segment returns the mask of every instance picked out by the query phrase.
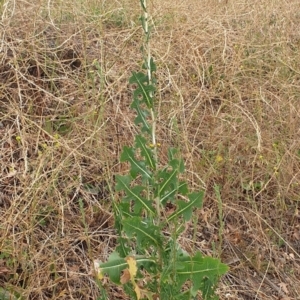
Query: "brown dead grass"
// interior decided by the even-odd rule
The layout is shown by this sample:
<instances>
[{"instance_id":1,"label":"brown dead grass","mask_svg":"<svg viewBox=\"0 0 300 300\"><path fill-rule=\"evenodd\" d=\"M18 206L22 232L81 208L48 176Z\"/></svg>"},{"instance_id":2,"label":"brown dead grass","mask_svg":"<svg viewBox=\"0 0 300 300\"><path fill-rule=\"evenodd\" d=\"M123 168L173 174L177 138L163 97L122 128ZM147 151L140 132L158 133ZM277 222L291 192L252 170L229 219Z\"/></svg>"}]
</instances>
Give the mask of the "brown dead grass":
<instances>
[{"instance_id":1,"label":"brown dead grass","mask_svg":"<svg viewBox=\"0 0 300 300\"><path fill-rule=\"evenodd\" d=\"M4 290L25 299L97 299L99 292L92 270L93 258L105 260L115 244L111 206L114 175L127 170L117 162L122 146L132 142L137 129L133 125L133 112L129 109L131 90L128 81L131 71L139 69L142 60L139 50L142 38L138 20L140 12L138 2L130 1L82 1L75 6L69 1L36 1L32 4L22 1L9 1L2 7L0 69L0 214L0 283ZM300 178L300 106L299 101L300 75L300 39L298 1L203 1L189 0L185 1L154 1L150 7L154 20L151 47L158 66L158 137L162 146L162 155L171 144L179 148L186 162L186 177L194 189L206 189L205 205L180 241L188 251L199 249L207 254L221 257L232 268L219 285L220 299L300 299L300 226L299 222ZM111 299L125 299L120 290L107 288ZM221 188L220 200L215 196L214 185Z\"/></svg>"}]
</instances>

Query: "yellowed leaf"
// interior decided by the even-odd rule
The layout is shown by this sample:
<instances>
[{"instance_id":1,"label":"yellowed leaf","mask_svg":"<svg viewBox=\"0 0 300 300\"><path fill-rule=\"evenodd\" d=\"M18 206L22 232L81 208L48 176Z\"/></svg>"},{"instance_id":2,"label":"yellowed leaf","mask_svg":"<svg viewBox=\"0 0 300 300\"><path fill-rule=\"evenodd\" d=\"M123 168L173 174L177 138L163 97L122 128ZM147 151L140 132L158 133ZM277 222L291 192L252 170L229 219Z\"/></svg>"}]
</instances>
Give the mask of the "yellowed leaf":
<instances>
[{"instance_id":1,"label":"yellowed leaf","mask_svg":"<svg viewBox=\"0 0 300 300\"><path fill-rule=\"evenodd\" d=\"M129 256L126 258L127 264L128 262L129 269L125 269L128 270L131 282L133 284L136 295L138 300L141 298L141 293L140 289L137 284L136 285L135 279L137 272L137 265L136 261L133 256Z\"/></svg>"},{"instance_id":2,"label":"yellowed leaf","mask_svg":"<svg viewBox=\"0 0 300 300\"><path fill-rule=\"evenodd\" d=\"M129 271L131 280L132 279L134 279L137 273L137 270L136 261L132 256L128 256L126 259L129 266Z\"/></svg>"},{"instance_id":3,"label":"yellowed leaf","mask_svg":"<svg viewBox=\"0 0 300 300\"><path fill-rule=\"evenodd\" d=\"M129 282L131 278L129 269L125 269L124 271L123 269L123 273L120 279L121 284L125 284Z\"/></svg>"},{"instance_id":4,"label":"yellowed leaf","mask_svg":"<svg viewBox=\"0 0 300 300\"><path fill-rule=\"evenodd\" d=\"M97 275L97 277L100 281L101 280L105 277L104 276L102 272L100 266L100 261L98 260L94 260L94 269Z\"/></svg>"},{"instance_id":5,"label":"yellowed leaf","mask_svg":"<svg viewBox=\"0 0 300 300\"><path fill-rule=\"evenodd\" d=\"M141 293L140 289L136 283L135 284L134 283L135 287L134 289L137 297L137 300L141 299Z\"/></svg>"}]
</instances>

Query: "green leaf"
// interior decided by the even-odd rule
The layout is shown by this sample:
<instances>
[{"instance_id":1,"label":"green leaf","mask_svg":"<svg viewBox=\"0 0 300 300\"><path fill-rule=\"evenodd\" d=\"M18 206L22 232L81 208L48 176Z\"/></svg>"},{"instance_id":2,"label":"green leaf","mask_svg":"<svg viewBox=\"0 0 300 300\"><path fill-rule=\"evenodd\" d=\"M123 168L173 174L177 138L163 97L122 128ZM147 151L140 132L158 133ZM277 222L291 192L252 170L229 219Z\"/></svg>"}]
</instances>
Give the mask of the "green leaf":
<instances>
[{"instance_id":1,"label":"green leaf","mask_svg":"<svg viewBox=\"0 0 300 300\"><path fill-rule=\"evenodd\" d=\"M126 258L121 258L117 252L113 252L109 257L108 261L105 263L100 263L99 268L98 278L101 280L104 276L106 274L109 276L110 280L117 284L120 284L120 280L121 274L124 269L128 268L128 264ZM149 270L153 271L156 265L156 263L155 259L146 257L144 256L135 256L136 263L139 268L142 266Z\"/></svg>"},{"instance_id":2,"label":"green leaf","mask_svg":"<svg viewBox=\"0 0 300 300\"><path fill-rule=\"evenodd\" d=\"M117 203L117 208L118 206L121 221L121 223L124 218L132 217L130 216L132 216L132 212L130 208L130 202L124 202L124 201L120 203Z\"/></svg>"},{"instance_id":3,"label":"green leaf","mask_svg":"<svg viewBox=\"0 0 300 300\"><path fill-rule=\"evenodd\" d=\"M155 93L155 88L153 85L149 84L149 81L148 76L141 72L138 73L134 72L130 78L129 81L130 84L136 83L138 85L134 92L134 98L145 103L149 109L153 109L153 99L151 95L151 93Z\"/></svg>"},{"instance_id":4,"label":"green leaf","mask_svg":"<svg viewBox=\"0 0 300 300\"><path fill-rule=\"evenodd\" d=\"M139 19L141 22L142 27L145 33L146 34L147 34L146 27L146 20L144 16L141 16Z\"/></svg>"},{"instance_id":5,"label":"green leaf","mask_svg":"<svg viewBox=\"0 0 300 300\"><path fill-rule=\"evenodd\" d=\"M179 173L183 173L185 169L184 165L183 160L179 159L181 160L177 159L173 159L169 161L169 165L174 169L177 169Z\"/></svg>"},{"instance_id":6,"label":"green leaf","mask_svg":"<svg viewBox=\"0 0 300 300\"><path fill-rule=\"evenodd\" d=\"M156 65L152 57L150 59L150 65L148 65L148 61L145 61L142 66L143 69L148 70L148 66L149 67L151 74L156 71ZM154 77L153 76L152 74L152 83L155 84L155 80L156 81Z\"/></svg>"},{"instance_id":7,"label":"green leaf","mask_svg":"<svg viewBox=\"0 0 300 300\"><path fill-rule=\"evenodd\" d=\"M124 258L125 257L129 255L132 250L129 246L128 243L128 239L123 237L119 236L117 240L117 244L116 251L119 253L120 257Z\"/></svg>"},{"instance_id":8,"label":"green leaf","mask_svg":"<svg viewBox=\"0 0 300 300\"><path fill-rule=\"evenodd\" d=\"M190 220L192 214L193 208L198 207L196 208L201 208L203 203L203 199L204 193L205 192L201 191L197 193L192 193L188 195L189 200L188 202L182 201L181 200L177 201L178 208L177 209L168 219L168 221L170 221L181 216L183 216L184 220L186 221Z\"/></svg>"},{"instance_id":9,"label":"green leaf","mask_svg":"<svg viewBox=\"0 0 300 300\"><path fill-rule=\"evenodd\" d=\"M152 207L152 202L144 198L140 195L143 190L146 189L142 186L138 186L132 187L130 185L131 181L131 177L126 175L125 176L117 175L116 176L116 180L117 182L116 187L116 191L124 191L126 195L123 199L123 200L128 202L133 201L134 205L134 212L137 214L141 212L141 209L145 209L146 211L151 213L154 214L155 210L153 206Z\"/></svg>"},{"instance_id":10,"label":"green leaf","mask_svg":"<svg viewBox=\"0 0 300 300\"><path fill-rule=\"evenodd\" d=\"M160 299L175 299L179 300L192 299L196 299L198 291L202 291L203 299L214 299L212 298L208 298L214 295L214 289L219 277L228 271L228 267L221 263L218 259L202 257L202 253L198 252L192 258L188 253L179 247L179 245L172 245L172 241L166 249L174 249L176 253L173 255L171 250L170 256L166 255L164 262L164 267L161 273L161 290ZM191 288L186 290L185 292L182 292L182 288L187 281L190 281L192 284ZM169 288L173 286L173 290ZM171 256L173 260L170 260Z\"/></svg>"},{"instance_id":11,"label":"green leaf","mask_svg":"<svg viewBox=\"0 0 300 300\"><path fill-rule=\"evenodd\" d=\"M218 300L219 298L216 294L215 296L215 291L217 280L217 278L213 280L212 280L209 278L205 278L203 281L201 286L200 287L201 292L202 290L202 295L204 299L209 300ZM196 290L196 287L193 287L191 291L192 296L193 295L196 295L198 290Z\"/></svg>"},{"instance_id":12,"label":"green leaf","mask_svg":"<svg viewBox=\"0 0 300 300\"><path fill-rule=\"evenodd\" d=\"M156 257L151 257L139 255L136 255L135 257L138 267L142 267L146 269L149 273L154 274L156 274L157 266Z\"/></svg>"},{"instance_id":13,"label":"green leaf","mask_svg":"<svg viewBox=\"0 0 300 300\"><path fill-rule=\"evenodd\" d=\"M159 198L162 205L163 203L163 205L168 201L174 202L176 193L180 193L182 195L186 195L188 192L188 188L187 183L183 181L184 182L180 182L178 186L176 186L163 195L160 195Z\"/></svg>"},{"instance_id":14,"label":"green leaf","mask_svg":"<svg viewBox=\"0 0 300 300\"><path fill-rule=\"evenodd\" d=\"M188 192L189 191L187 183L184 181L180 181L179 185L178 186L178 192L182 195L186 195Z\"/></svg>"},{"instance_id":15,"label":"green leaf","mask_svg":"<svg viewBox=\"0 0 300 300\"><path fill-rule=\"evenodd\" d=\"M178 256L177 262L177 267L176 271L178 283L179 285L183 285L187 280L191 280L193 282L193 286L191 290L191 294L195 296L198 290L201 290L204 297L204 299L210 299L214 294L214 290L215 286L218 281L219 277L227 272L229 268L224 264L221 263L219 259L212 258L207 256L203 257L201 253L197 252L193 258L187 255L182 255Z\"/></svg>"},{"instance_id":16,"label":"green leaf","mask_svg":"<svg viewBox=\"0 0 300 300\"><path fill-rule=\"evenodd\" d=\"M153 57L151 57L150 62L150 69L151 73L155 72L157 69L156 70L156 65L154 61Z\"/></svg>"},{"instance_id":17,"label":"green leaf","mask_svg":"<svg viewBox=\"0 0 300 300\"><path fill-rule=\"evenodd\" d=\"M135 124L137 125L142 124L141 131L144 132L151 134L151 130L152 130L149 124L148 125L147 117L149 116L149 112L146 110L141 108L140 105L139 100L135 98L131 105L131 108L135 109L137 113L137 117L135 119Z\"/></svg>"},{"instance_id":18,"label":"green leaf","mask_svg":"<svg viewBox=\"0 0 300 300\"><path fill-rule=\"evenodd\" d=\"M123 162L127 161L130 163L131 167L130 173L133 178L136 178L138 174L141 174L143 179L150 179L151 177L151 173L147 168L144 161L140 161L135 158L134 153L134 149L130 147L124 146L123 151L120 158L121 162Z\"/></svg>"},{"instance_id":19,"label":"green leaf","mask_svg":"<svg viewBox=\"0 0 300 300\"><path fill-rule=\"evenodd\" d=\"M171 147L168 154L169 158L169 165L172 169L171 171L166 168L158 172L159 185L156 189L155 197L159 198L161 203L164 204L168 201L175 202L175 196L178 192L185 196L188 192L188 188L186 182L182 181L178 184L178 174L184 172L184 166L183 161L175 158L177 150Z\"/></svg>"},{"instance_id":20,"label":"green leaf","mask_svg":"<svg viewBox=\"0 0 300 300\"><path fill-rule=\"evenodd\" d=\"M183 285L187 280L191 280L193 283L192 293L195 294L197 290L205 291L204 299L209 299L214 293L214 288L220 276L226 273L229 269L227 265L221 263L219 259L215 259L210 257L203 257L201 253L197 252L194 257L190 257L186 255L178 256L176 272L178 284ZM206 288L209 284L209 289Z\"/></svg>"},{"instance_id":21,"label":"green leaf","mask_svg":"<svg viewBox=\"0 0 300 300\"><path fill-rule=\"evenodd\" d=\"M113 252L109 257L108 261L105 263L101 263L99 267L99 273L98 275L99 279L103 278L106 273L109 276L110 280L117 284L120 284L120 277L121 273L128 265L125 259L120 257L117 252Z\"/></svg>"},{"instance_id":22,"label":"green leaf","mask_svg":"<svg viewBox=\"0 0 300 300\"><path fill-rule=\"evenodd\" d=\"M174 169L170 172L165 169L165 170L160 171L158 175L159 177L160 178L164 180L160 183L159 188L158 194L159 196L164 194L167 190L169 191L171 186L171 190L175 189L177 192L177 181L178 181L177 177L178 173L177 169Z\"/></svg>"},{"instance_id":23,"label":"green leaf","mask_svg":"<svg viewBox=\"0 0 300 300\"><path fill-rule=\"evenodd\" d=\"M126 235L130 238L131 238L136 235L137 243L140 249L144 249L149 246L152 245L158 248L162 247L162 238L161 236L159 227L156 226L152 224L148 224L145 222L139 217L133 217L123 221L124 231L125 229Z\"/></svg>"},{"instance_id":24,"label":"green leaf","mask_svg":"<svg viewBox=\"0 0 300 300\"><path fill-rule=\"evenodd\" d=\"M142 9L146 12L147 10L145 5L144 0L140 0L141 5Z\"/></svg>"},{"instance_id":25,"label":"green leaf","mask_svg":"<svg viewBox=\"0 0 300 300\"><path fill-rule=\"evenodd\" d=\"M153 170L157 169L156 168L156 163L153 156L153 152L151 148L150 150L146 145L147 142L145 138L140 135L137 135L135 140L136 142L136 147L140 149L141 150L141 154L145 159L146 164Z\"/></svg>"},{"instance_id":26,"label":"green leaf","mask_svg":"<svg viewBox=\"0 0 300 300\"><path fill-rule=\"evenodd\" d=\"M190 300L189 293L188 295L184 294L184 297L180 287L176 286L173 282L164 282L161 286L160 298L158 299L169 299L176 300L174 299L186 300Z\"/></svg>"}]
</instances>

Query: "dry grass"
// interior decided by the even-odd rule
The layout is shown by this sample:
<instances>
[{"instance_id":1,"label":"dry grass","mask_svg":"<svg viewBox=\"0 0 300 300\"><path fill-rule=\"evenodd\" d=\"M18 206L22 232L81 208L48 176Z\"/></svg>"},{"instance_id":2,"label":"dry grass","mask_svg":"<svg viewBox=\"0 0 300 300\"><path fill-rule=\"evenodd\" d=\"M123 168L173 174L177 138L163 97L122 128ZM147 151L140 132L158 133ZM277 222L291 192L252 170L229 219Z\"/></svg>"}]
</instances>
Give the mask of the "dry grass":
<instances>
[{"instance_id":1,"label":"dry grass","mask_svg":"<svg viewBox=\"0 0 300 300\"><path fill-rule=\"evenodd\" d=\"M92 262L96 257L105 260L115 244L111 206L114 174L127 171L118 161L120 150L124 144L132 143L136 130L133 124L133 114L130 110L131 90L127 82L131 72L140 68L141 31L139 27L139 1L80 1L73 7L73 1L17 1L9 0L2 4L0 71L0 214L0 284L7 297L14 295L26 299L97 299L99 292L92 270ZM232 268L219 285L220 299L300 299L300 138L300 55L299 4L297 0L251 1L195 1L153 1L151 8L154 17L152 43L152 51L158 66L158 134L163 152L170 144L179 147L186 162L188 180L194 188L206 189L205 207L196 216L180 242L189 250L198 249L207 254L221 257ZM111 299L124 299L120 290L107 288ZM214 185L220 186L220 197L215 194Z\"/></svg>"}]
</instances>

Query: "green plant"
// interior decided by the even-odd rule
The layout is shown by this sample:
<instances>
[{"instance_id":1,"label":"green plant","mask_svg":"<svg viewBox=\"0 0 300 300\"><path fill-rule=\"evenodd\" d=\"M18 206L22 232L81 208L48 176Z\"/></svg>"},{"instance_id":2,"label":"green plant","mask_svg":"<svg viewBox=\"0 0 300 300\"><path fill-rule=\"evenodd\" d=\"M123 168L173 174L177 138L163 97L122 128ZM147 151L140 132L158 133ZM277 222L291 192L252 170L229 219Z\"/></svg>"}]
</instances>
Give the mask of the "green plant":
<instances>
[{"instance_id":1,"label":"green plant","mask_svg":"<svg viewBox=\"0 0 300 300\"><path fill-rule=\"evenodd\" d=\"M192 217L193 209L202 207L204 192L189 192L187 184L182 178L184 173L184 164L176 149L168 148L168 163L163 167L159 160L159 145L156 140L156 118L154 108L155 104L154 97L156 82L154 76L156 65L150 55L148 18L146 0L140 0L144 14L141 18L143 28L145 35L145 40L142 50L145 58L143 66L144 72L133 73L128 82L136 87L133 94L133 101L131 107L138 113L134 123L140 128L140 134L136 135L134 147L125 146L121 155L121 162L129 162L130 170L128 175L116 175L116 191L123 195L119 204L114 199L115 226L118 236L118 245L115 252L111 254L107 262L103 263L94 261L100 282L106 273L112 282L123 285L125 292L133 299L196 299L199 289L204 299L217 299L215 292L215 287L220 275L224 274L228 268L217 259L209 257L203 257L201 253L197 252L192 256L182 249L177 240L185 229L185 225Z\"/></svg>"}]
</instances>

